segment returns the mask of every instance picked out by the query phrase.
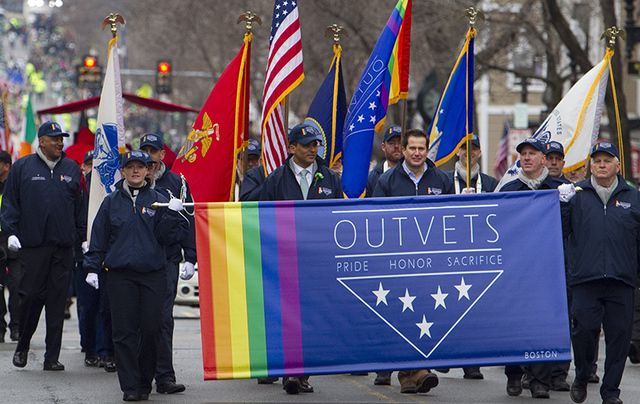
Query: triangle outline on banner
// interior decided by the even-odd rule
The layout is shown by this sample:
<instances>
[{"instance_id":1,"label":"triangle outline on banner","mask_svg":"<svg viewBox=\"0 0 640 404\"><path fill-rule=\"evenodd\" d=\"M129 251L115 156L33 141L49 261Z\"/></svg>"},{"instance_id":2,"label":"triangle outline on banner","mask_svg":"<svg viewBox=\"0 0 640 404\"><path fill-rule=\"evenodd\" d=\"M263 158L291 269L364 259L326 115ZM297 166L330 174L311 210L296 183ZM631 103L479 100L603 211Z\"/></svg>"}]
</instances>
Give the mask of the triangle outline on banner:
<instances>
[{"instance_id":1,"label":"triangle outline on banner","mask_svg":"<svg viewBox=\"0 0 640 404\"><path fill-rule=\"evenodd\" d=\"M344 287L406 342L415 350L426 359L430 357L471 310L482 298L486 293L496 282L505 271L501 269L493 269L489 270L458 271L410 274L376 275L349 277L341 277L335 279ZM495 274L495 276L469 305L458 318L454 321L452 325L435 344L431 350L425 354L410 338L406 336L396 327L363 298L350 287L346 284L353 281L372 280L377 280L412 277L429 277L459 275L462 277L480 274Z\"/></svg>"}]
</instances>

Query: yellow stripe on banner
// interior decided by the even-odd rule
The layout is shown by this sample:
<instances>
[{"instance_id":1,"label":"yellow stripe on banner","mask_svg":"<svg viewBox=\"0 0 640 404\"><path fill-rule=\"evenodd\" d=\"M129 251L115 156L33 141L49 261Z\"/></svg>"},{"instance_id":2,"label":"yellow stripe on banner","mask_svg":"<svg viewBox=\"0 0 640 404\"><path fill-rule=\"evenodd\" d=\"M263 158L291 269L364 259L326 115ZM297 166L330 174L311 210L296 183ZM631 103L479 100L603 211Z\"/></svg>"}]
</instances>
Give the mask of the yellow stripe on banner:
<instances>
[{"instance_id":1,"label":"yellow stripe on banner","mask_svg":"<svg viewBox=\"0 0 640 404\"><path fill-rule=\"evenodd\" d=\"M229 290L229 307L232 348L233 378L251 378L250 365L248 319L246 297L246 285L244 259L244 243L242 229L242 209L240 203L225 203L224 216L226 239L228 284Z\"/></svg>"}]
</instances>

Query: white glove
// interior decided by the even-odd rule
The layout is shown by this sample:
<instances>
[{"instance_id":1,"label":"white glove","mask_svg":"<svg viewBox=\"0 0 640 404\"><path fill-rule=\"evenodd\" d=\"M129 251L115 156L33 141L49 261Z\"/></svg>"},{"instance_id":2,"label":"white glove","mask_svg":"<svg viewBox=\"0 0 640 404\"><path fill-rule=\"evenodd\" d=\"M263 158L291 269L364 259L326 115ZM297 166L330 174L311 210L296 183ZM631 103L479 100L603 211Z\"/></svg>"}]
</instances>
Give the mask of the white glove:
<instances>
[{"instance_id":1,"label":"white glove","mask_svg":"<svg viewBox=\"0 0 640 404\"><path fill-rule=\"evenodd\" d=\"M85 254L88 252L89 248L88 242L87 241L83 241L85 242L82 242L81 247L82 253Z\"/></svg>"},{"instance_id":2,"label":"white glove","mask_svg":"<svg viewBox=\"0 0 640 404\"><path fill-rule=\"evenodd\" d=\"M21 247L21 244L19 240L15 235L12 235L8 237L8 249L13 252L17 252Z\"/></svg>"},{"instance_id":3,"label":"white glove","mask_svg":"<svg viewBox=\"0 0 640 404\"><path fill-rule=\"evenodd\" d=\"M182 280L188 280L192 278L195 272L195 267L193 263L189 262L185 262L181 270L179 275Z\"/></svg>"},{"instance_id":4,"label":"white glove","mask_svg":"<svg viewBox=\"0 0 640 404\"><path fill-rule=\"evenodd\" d=\"M181 200L177 198L171 198L168 205L168 208L171 210L178 212L182 210L183 210L183 204Z\"/></svg>"},{"instance_id":5,"label":"white glove","mask_svg":"<svg viewBox=\"0 0 640 404\"><path fill-rule=\"evenodd\" d=\"M99 290L99 284L98 275L95 273L88 273L85 280L87 284L88 284L97 290L98 288Z\"/></svg>"},{"instance_id":6,"label":"white glove","mask_svg":"<svg viewBox=\"0 0 640 404\"><path fill-rule=\"evenodd\" d=\"M475 194L475 189L473 188L464 188L463 190L462 188L461 194Z\"/></svg>"},{"instance_id":7,"label":"white glove","mask_svg":"<svg viewBox=\"0 0 640 404\"><path fill-rule=\"evenodd\" d=\"M559 194L559 198L561 202L569 202L574 195L575 197L576 191L575 186L572 184L563 184L558 187Z\"/></svg>"}]
</instances>

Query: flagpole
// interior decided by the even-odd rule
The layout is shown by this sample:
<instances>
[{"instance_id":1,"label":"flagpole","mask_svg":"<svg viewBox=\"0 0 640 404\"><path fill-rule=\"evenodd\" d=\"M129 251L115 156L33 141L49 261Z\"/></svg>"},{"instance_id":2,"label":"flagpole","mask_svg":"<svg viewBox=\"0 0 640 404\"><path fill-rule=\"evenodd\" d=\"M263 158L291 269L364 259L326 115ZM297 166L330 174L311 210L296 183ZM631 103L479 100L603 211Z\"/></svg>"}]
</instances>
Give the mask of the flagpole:
<instances>
[{"instance_id":1,"label":"flagpole","mask_svg":"<svg viewBox=\"0 0 640 404\"><path fill-rule=\"evenodd\" d=\"M468 109L469 102L474 103L473 96L472 99L466 101L467 108L466 121L466 142L466 188L471 188L471 142L471 138L469 137L468 122L469 118ZM481 11L473 7L470 7L465 10L465 12L469 20L469 33L474 37L476 29L475 26L478 17L483 18L483 15ZM469 92L468 87L466 91L468 97ZM469 63L467 58L467 68ZM469 86L468 79L466 85ZM480 173L477 174L480 176Z\"/></svg>"},{"instance_id":2,"label":"flagpole","mask_svg":"<svg viewBox=\"0 0 640 404\"><path fill-rule=\"evenodd\" d=\"M238 17L237 24L244 22L245 24L245 32L244 36L248 35L252 35L253 24L256 23L261 26L262 22L260 17L251 11L247 10ZM245 146L243 151L240 155L240 176L242 180L247 170L248 162L248 153Z\"/></svg>"},{"instance_id":3,"label":"flagpole","mask_svg":"<svg viewBox=\"0 0 640 404\"><path fill-rule=\"evenodd\" d=\"M620 115L619 110L616 89L612 67L610 60L608 67L611 83L612 98L613 98L615 114L618 145L620 157L620 169L622 177L625 178L625 168L624 145L622 135ZM606 39L607 52L614 53L616 44L617 38L621 37L625 40L625 32L614 25L614 26L607 28L600 38L602 39Z\"/></svg>"}]
</instances>

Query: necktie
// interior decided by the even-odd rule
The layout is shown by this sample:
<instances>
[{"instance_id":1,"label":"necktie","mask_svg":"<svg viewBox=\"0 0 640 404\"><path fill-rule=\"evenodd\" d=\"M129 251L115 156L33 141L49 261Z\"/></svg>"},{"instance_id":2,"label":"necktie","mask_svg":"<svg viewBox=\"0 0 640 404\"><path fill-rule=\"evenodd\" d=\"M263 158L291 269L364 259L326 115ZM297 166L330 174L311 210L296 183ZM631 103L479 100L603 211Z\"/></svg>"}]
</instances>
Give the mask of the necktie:
<instances>
[{"instance_id":1,"label":"necktie","mask_svg":"<svg viewBox=\"0 0 640 404\"><path fill-rule=\"evenodd\" d=\"M307 179L307 174L310 172L306 169L303 169L300 173L300 187L304 198L306 201L310 185Z\"/></svg>"}]
</instances>

